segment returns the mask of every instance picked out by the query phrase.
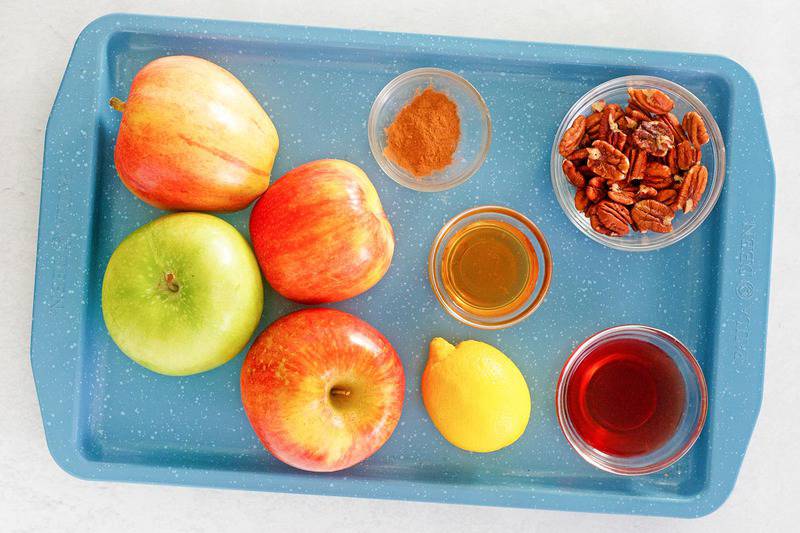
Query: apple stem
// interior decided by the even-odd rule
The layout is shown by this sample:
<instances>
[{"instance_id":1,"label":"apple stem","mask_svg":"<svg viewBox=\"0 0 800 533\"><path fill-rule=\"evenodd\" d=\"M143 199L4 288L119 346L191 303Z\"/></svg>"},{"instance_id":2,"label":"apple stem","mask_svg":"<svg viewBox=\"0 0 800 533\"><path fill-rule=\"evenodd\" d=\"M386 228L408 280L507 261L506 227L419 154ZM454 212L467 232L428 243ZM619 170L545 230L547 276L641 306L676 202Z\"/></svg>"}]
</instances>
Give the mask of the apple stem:
<instances>
[{"instance_id":1,"label":"apple stem","mask_svg":"<svg viewBox=\"0 0 800 533\"><path fill-rule=\"evenodd\" d=\"M350 391L349 389L333 388L330 392L331 395L342 396L349 396L351 392Z\"/></svg>"},{"instance_id":2,"label":"apple stem","mask_svg":"<svg viewBox=\"0 0 800 533\"><path fill-rule=\"evenodd\" d=\"M165 276L165 280L167 288L172 292L178 292L179 286L175 281L175 277L173 273L167 273Z\"/></svg>"},{"instance_id":3,"label":"apple stem","mask_svg":"<svg viewBox=\"0 0 800 533\"><path fill-rule=\"evenodd\" d=\"M122 100L116 97L112 97L109 101L109 105L115 110L119 112L124 112L125 106L125 102Z\"/></svg>"}]
</instances>

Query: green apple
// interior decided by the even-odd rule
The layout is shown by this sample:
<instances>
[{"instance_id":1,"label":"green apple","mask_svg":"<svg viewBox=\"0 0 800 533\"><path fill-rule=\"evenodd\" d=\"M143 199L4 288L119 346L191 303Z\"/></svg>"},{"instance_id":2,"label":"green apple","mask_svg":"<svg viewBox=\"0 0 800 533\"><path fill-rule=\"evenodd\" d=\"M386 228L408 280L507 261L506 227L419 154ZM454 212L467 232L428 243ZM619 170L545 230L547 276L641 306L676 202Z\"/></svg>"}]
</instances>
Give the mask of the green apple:
<instances>
[{"instance_id":1,"label":"green apple","mask_svg":"<svg viewBox=\"0 0 800 533\"><path fill-rule=\"evenodd\" d=\"M176 213L161 217L137 229L122 241L109 260L102 285L102 312L109 334L121 350L134 361L155 372L170 375L189 375L213 369L235 357L247 344L259 322L263 307L263 287L258 264L249 244L233 226L217 217L200 213Z\"/></svg>"}]
</instances>

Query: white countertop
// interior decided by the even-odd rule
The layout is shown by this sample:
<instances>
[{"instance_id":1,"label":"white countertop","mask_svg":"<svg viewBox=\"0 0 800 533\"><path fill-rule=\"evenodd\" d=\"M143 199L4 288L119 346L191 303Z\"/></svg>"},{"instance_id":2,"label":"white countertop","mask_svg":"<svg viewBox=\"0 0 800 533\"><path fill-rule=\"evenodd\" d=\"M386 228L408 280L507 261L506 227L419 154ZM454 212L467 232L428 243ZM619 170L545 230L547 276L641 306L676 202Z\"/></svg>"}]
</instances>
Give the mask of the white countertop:
<instances>
[{"instance_id":1,"label":"white countertop","mask_svg":"<svg viewBox=\"0 0 800 533\"><path fill-rule=\"evenodd\" d=\"M140 0L89 0L18 2L0 0L0 219L2 254L0 288L0 529L15 531L174 531L459 530L585 531L594 528L618 531L721 531L788 530L797 515L800 427L797 411L800 400L800 343L797 331L800 225L793 219L800 215L800 167L797 155L800 118L800 13L794 1L756 2L579 2L553 1L481 2L474 0L397 0L381 5L380 1ZM44 127L76 35L89 21L112 11L372 29L721 54L741 62L754 76L761 92L778 178L767 366L763 408L734 492L722 508L709 516L694 521L308 496L80 481L59 470L47 451L29 361L29 343Z\"/></svg>"}]
</instances>

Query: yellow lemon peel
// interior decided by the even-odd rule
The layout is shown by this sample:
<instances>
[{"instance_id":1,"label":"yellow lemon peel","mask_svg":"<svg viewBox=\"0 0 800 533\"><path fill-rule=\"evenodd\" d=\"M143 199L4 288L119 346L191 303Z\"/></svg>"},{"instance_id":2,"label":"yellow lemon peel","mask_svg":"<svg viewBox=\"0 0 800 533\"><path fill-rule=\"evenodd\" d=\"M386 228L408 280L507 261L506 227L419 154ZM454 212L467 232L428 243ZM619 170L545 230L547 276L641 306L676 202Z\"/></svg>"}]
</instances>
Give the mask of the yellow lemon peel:
<instances>
[{"instance_id":1,"label":"yellow lemon peel","mask_svg":"<svg viewBox=\"0 0 800 533\"><path fill-rule=\"evenodd\" d=\"M473 452L492 452L512 444L523 434L530 417L531 403L530 392L523 376L513 361L495 347L483 342L471 340L464 341L455 346L444 339L437 337L430 342L429 358L424 371L421 386L424 404L433 423L446 440L458 447Z\"/></svg>"}]
</instances>

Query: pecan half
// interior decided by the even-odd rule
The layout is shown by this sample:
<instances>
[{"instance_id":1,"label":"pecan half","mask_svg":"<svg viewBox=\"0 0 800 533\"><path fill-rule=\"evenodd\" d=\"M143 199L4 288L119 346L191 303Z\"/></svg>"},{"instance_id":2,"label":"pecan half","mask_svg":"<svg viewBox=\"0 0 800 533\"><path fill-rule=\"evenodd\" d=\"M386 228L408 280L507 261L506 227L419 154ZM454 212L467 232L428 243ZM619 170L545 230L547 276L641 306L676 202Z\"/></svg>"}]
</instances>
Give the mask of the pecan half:
<instances>
[{"instance_id":1,"label":"pecan half","mask_svg":"<svg viewBox=\"0 0 800 533\"><path fill-rule=\"evenodd\" d=\"M597 140L592 143L593 150L590 149L587 164L594 173L611 181L619 181L624 179L629 169L630 163L626 156L607 142L601 140Z\"/></svg>"},{"instance_id":2,"label":"pecan half","mask_svg":"<svg viewBox=\"0 0 800 533\"><path fill-rule=\"evenodd\" d=\"M652 120L651 116L640 109L630 104L625 108L625 114L633 120L639 122L643 122Z\"/></svg>"},{"instance_id":3,"label":"pecan half","mask_svg":"<svg viewBox=\"0 0 800 533\"><path fill-rule=\"evenodd\" d=\"M636 193L636 199L639 200L654 198L657 196L658 192L655 188L648 186L642 183Z\"/></svg>"},{"instance_id":4,"label":"pecan half","mask_svg":"<svg viewBox=\"0 0 800 533\"><path fill-rule=\"evenodd\" d=\"M631 211L631 216L639 230L643 232L650 230L661 233L665 233L672 230L671 222L674 218L674 214L672 209L666 205L656 200L649 199L643 200L635 204Z\"/></svg>"},{"instance_id":5,"label":"pecan half","mask_svg":"<svg viewBox=\"0 0 800 533\"><path fill-rule=\"evenodd\" d=\"M703 145L709 142L709 137L704 123L699 114L693 111L690 111L684 115L682 124L688 138L695 147L699 148Z\"/></svg>"},{"instance_id":6,"label":"pecan half","mask_svg":"<svg viewBox=\"0 0 800 533\"><path fill-rule=\"evenodd\" d=\"M633 134L633 142L639 148L657 157L662 157L666 155L668 151L674 147L674 140L670 128L659 121L647 121L640 124Z\"/></svg>"},{"instance_id":7,"label":"pecan half","mask_svg":"<svg viewBox=\"0 0 800 533\"><path fill-rule=\"evenodd\" d=\"M683 141L678 144L674 152L677 154L677 165L680 170L688 170L695 164L698 162L699 149L690 141Z\"/></svg>"},{"instance_id":8,"label":"pecan half","mask_svg":"<svg viewBox=\"0 0 800 533\"><path fill-rule=\"evenodd\" d=\"M621 188L618 183L613 183L607 194L609 199L619 204L626 205L633 205L635 202L635 192Z\"/></svg>"},{"instance_id":9,"label":"pecan half","mask_svg":"<svg viewBox=\"0 0 800 533\"><path fill-rule=\"evenodd\" d=\"M678 207L674 204L676 204L678 196L678 191L674 189L664 189L659 191L655 198L659 202L670 207L674 210Z\"/></svg>"},{"instance_id":10,"label":"pecan half","mask_svg":"<svg viewBox=\"0 0 800 533\"><path fill-rule=\"evenodd\" d=\"M673 150L668 151L666 158L665 156L666 163L669 167L672 174L676 174L679 170L677 158L677 152L674 148Z\"/></svg>"},{"instance_id":11,"label":"pecan half","mask_svg":"<svg viewBox=\"0 0 800 533\"><path fill-rule=\"evenodd\" d=\"M590 202L596 202L602 199L605 195L605 191L603 179L599 177L594 178L590 179L586 187L586 195Z\"/></svg>"},{"instance_id":12,"label":"pecan half","mask_svg":"<svg viewBox=\"0 0 800 533\"><path fill-rule=\"evenodd\" d=\"M627 143L628 136L623 132L618 129L616 131L612 131L609 136L609 143L617 149L621 151L623 150Z\"/></svg>"},{"instance_id":13,"label":"pecan half","mask_svg":"<svg viewBox=\"0 0 800 533\"><path fill-rule=\"evenodd\" d=\"M606 106L606 102L603 100L599 100L590 105L592 109L595 112L602 112L603 110Z\"/></svg>"},{"instance_id":14,"label":"pecan half","mask_svg":"<svg viewBox=\"0 0 800 533\"><path fill-rule=\"evenodd\" d=\"M629 174L629 179L634 180L643 179L647 163L647 152L640 150L634 150L631 160L632 162Z\"/></svg>"},{"instance_id":15,"label":"pecan half","mask_svg":"<svg viewBox=\"0 0 800 533\"><path fill-rule=\"evenodd\" d=\"M678 195L677 204L678 208L683 210L686 213L693 211L698 205L707 185L708 175L708 171L705 166L698 164L689 169L685 175Z\"/></svg>"},{"instance_id":16,"label":"pecan half","mask_svg":"<svg viewBox=\"0 0 800 533\"><path fill-rule=\"evenodd\" d=\"M664 189L670 187L674 181L669 166L657 162L651 161L647 165L645 170L643 184L658 190Z\"/></svg>"},{"instance_id":17,"label":"pecan half","mask_svg":"<svg viewBox=\"0 0 800 533\"><path fill-rule=\"evenodd\" d=\"M602 116L602 112L598 111L593 113L586 117L585 124L585 130L587 135L596 137L598 133Z\"/></svg>"},{"instance_id":18,"label":"pecan half","mask_svg":"<svg viewBox=\"0 0 800 533\"><path fill-rule=\"evenodd\" d=\"M598 134L598 138L605 141L609 141L609 139L612 129L611 125L613 121L613 110L608 106L601 112L601 116L599 124ZM614 123L614 127L616 127L616 123Z\"/></svg>"},{"instance_id":19,"label":"pecan half","mask_svg":"<svg viewBox=\"0 0 800 533\"><path fill-rule=\"evenodd\" d=\"M574 161L588 158L588 148L582 148L574 151L564 158L568 160Z\"/></svg>"},{"instance_id":20,"label":"pecan half","mask_svg":"<svg viewBox=\"0 0 800 533\"><path fill-rule=\"evenodd\" d=\"M586 180L584 176L577 169L573 163L569 160L564 160L562 165L562 169L569 182L576 187L580 188L585 186Z\"/></svg>"},{"instance_id":21,"label":"pecan half","mask_svg":"<svg viewBox=\"0 0 800 533\"><path fill-rule=\"evenodd\" d=\"M598 217L596 213L589 216L590 222L591 227L597 232L605 235L612 236L615 234L604 226L603 226ZM596 207L596 204L592 206L592 207Z\"/></svg>"},{"instance_id":22,"label":"pecan half","mask_svg":"<svg viewBox=\"0 0 800 533\"><path fill-rule=\"evenodd\" d=\"M652 161L647 163L645 170L645 178L666 177L671 177L672 173L670 169L667 165L660 163L656 161Z\"/></svg>"},{"instance_id":23,"label":"pecan half","mask_svg":"<svg viewBox=\"0 0 800 533\"><path fill-rule=\"evenodd\" d=\"M657 190L661 190L672 187L674 184L674 179L672 176L662 177L658 176L650 177L645 176L645 177L641 183L645 185L653 188Z\"/></svg>"},{"instance_id":24,"label":"pecan half","mask_svg":"<svg viewBox=\"0 0 800 533\"><path fill-rule=\"evenodd\" d=\"M681 141L686 140L686 135L684 130L680 122L677 118L673 113L667 113L667 114L659 116L658 119L668 125L672 131L674 138L676 143Z\"/></svg>"},{"instance_id":25,"label":"pecan half","mask_svg":"<svg viewBox=\"0 0 800 533\"><path fill-rule=\"evenodd\" d=\"M665 94L659 90L655 89L641 89L629 88L628 92L630 100L645 111L659 115L670 112L674 106L674 102Z\"/></svg>"},{"instance_id":26,"label":"pecan half","mask_svg":"<svg viewBox=\"0 0 800 533\"><path fill-rule=\"evenodd\" d=\"M586 116L580 115L575 119L570 127L566 131L559 144L559 153L565 158L578 148L580 142L585 132L586 126Z\"/></svg>"},{"instance_id":27,"label":"pecan half","mask_svg":"<svg viewBox=\"0 0 800 533\"><path fill-rule=\"evenodd\" d=\"M586 191L582 188L578 188L576 192L574 199L574 204L577 210L581 211L581 212L585 211L589 203L589 201L586 195Z\"/></svg>"},{"instance_id":28,"label":"pecan half","mask_svg":"<svg viewBox=\"0 0 800 533\"><path fill-rule=\"evenodd\" d=\"M598 204L596 214L600 224L611 232L611 234L620 236L625 235L629 232L632 221L630 213L627 208L620 204L604 200Z\"/></svg>"}]
</instances>

